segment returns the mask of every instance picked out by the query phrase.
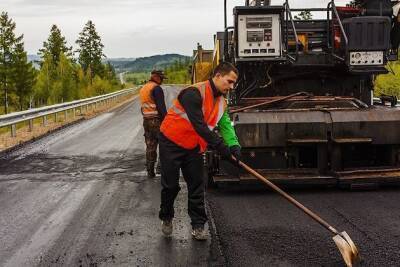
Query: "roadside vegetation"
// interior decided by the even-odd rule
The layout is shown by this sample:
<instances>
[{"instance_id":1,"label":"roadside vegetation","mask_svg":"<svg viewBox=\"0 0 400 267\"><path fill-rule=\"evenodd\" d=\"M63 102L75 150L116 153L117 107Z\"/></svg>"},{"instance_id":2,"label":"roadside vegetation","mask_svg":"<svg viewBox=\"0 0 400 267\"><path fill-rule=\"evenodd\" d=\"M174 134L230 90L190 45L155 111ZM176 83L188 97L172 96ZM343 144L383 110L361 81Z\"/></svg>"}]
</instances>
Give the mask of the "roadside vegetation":
<instances>
[{"instance_id":1,"label":"roadside vegetation","mask_svg":"<svg viewBox=\"0 0 400 267\"><path fill-rule=\"evenodd\" d=\"M382 75L378 75L375 80L374 85L375 89L374 94L377 97L384 95L396 96L399 100L400 98L400 61L397 61L389 64L386 68L390 71L388 74Z\"/></svg>"},{"instance_id":2,"label":"roadside vegetation","mask_svg":"<svg viewBox=\"0 0 400 267\"><path fill-rule=\"evenodd\" d=\"M190 69L191 63L191 59L190 57L172 54L165 55L160 55L144 58L137 59L131 63L124 66L125 71L128 65L132 68L124 74L124 78L128 84L129 83L136 85L140 85L145 83L149 79L151 70L155 69L159 69L164 70L168 78L164 83L173 84L189 84L191 80L191 74ZM138 60L137 64L134 63Z\"/></svg>"},{"instance_id":3,"label":"roadside vegetation","mask_svg":"<svg viewBox=\"0 0 400 267\"><path fill-rule=\"evenodd\" d=\"M127 82L136 85L144 84L149 78L150 76L150 72L128 72L124 74L124 77Z\"/></svg>"},{"instance_id":4,"label":"roadside vegetation","mask_svg":"<svg viewBox=\"0 0 400 267\"><path fill-rule=\"evenodd\" d=\"M35 63L38 67L34 67L33 63L28 61L27 53L24 49L23 35L16 36L15 31L16 25L6 12L1 12L0 17L0 114L6 114L12 112L80 99L120 90L122 86L116 76L116 72L110 63L104 63L103 45L92 21L86 22L76 41L77 49L73 50L68 44L57 25L52 25L48 39L44 41L43 46L38 52L40 59Z\"/></svg>"},{"instance_id":5,"label":"roadside vegetation","mask_svg":"<svg viewBox=\"0 0 400 267\"><path fill-rule=\"evenodd\" d=\"M176 61L172 64L166 68L165 72L167 77L168 77L167 83L172 84L190 84L191 82L191 60L189 59L184 60L186 61Z\"/></svg>"}]
</instances>

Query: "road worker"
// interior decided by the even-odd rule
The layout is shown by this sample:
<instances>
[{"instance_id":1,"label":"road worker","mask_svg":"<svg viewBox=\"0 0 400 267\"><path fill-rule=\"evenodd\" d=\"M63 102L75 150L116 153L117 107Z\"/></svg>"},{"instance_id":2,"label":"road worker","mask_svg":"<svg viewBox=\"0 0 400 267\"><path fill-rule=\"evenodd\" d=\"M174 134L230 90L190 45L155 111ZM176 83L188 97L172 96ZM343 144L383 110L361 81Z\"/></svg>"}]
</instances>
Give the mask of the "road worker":
<instances>
[{"instance_id":1,"label":"road worker","mask_svg":"<svg viewBox=\"0 0 400 267\"><path fill-rule=\"evenodd\" d=\"M238 78L238 71L231 63L221 63L215 69L212 78L182 90L167 114L161 125L159 138L160 144L161 176L162 189L161 194L161 203L159 217L162 221L162 231L164 235L171 236L173 229L172 220L174 216L174 201L180 189L179 182L180 169L182 171L188 190L188 212L191 219L192 235L196 240L206 240L208 235L204 228L207 219L204 201L206 178L203 174L203 160L202 153L206 151L207 146L218 151L225 158L237 164L232 158L232 155L240 159L240 146L229 116L226 110L227 105L224 96L232 89ZM212 130L217 126L221 137Z\"/></svg>"},{"instance_id":2,"label":"road worker","mask_svg":"<svg viewBox=\"0 0 400 267\"><path fill-rule=\"evenodd\" d=\"M157 160L157 156L158 136L161 122L167 113L166 107L164 99L164 94L161 85L166 78L163 71L159 70L152 70L150 80L140 89L141 110L143 115L143 120L144 134L146 146L146 163L147 175L150 179L155 177L154 167Z\"/></svg>"}]
</instances>

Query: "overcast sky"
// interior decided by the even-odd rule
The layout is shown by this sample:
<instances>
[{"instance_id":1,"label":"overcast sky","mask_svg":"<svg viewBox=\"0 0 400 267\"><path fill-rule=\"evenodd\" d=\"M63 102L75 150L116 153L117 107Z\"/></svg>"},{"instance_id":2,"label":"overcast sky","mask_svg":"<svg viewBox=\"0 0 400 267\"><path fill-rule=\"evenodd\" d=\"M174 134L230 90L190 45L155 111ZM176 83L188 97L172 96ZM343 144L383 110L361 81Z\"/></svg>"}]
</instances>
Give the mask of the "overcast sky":
<instances>
[{"instance_id":1,"label":"overcast sky","mask_svg":"<svg viewBox=\"0 0 400 267\"><path fill-rule=\"evenodd\" d=\"M223 0L0 0L0 11L6 11L17 24L17 34L24 34L25 47L29 54L35 54L47 38L52 24L56 24L60 29L70 45L74 45L78 35L87 21L92 19L105 46L104 51L107 57L138 57L169 53L177 53L190 55L198 42L202 43L204 48L212 48L212 34L223 29ZM290 0L291 7L325 7L330 0ZM228 0L229 5L228 14L231 15L233 6L244 4L245 0ZM336 0L337 5L346 4L348 0ZM272 0L272 4L281 4L285 0Z\"/></svg>"}]
</instances>

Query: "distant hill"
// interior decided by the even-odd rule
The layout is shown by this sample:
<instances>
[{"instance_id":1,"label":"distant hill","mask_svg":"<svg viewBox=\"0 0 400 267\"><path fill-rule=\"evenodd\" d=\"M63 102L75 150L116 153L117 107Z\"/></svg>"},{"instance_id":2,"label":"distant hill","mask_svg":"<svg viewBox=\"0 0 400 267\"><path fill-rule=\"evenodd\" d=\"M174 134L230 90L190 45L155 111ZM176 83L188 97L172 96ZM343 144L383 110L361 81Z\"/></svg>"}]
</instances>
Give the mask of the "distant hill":
<instances>
[{"instance_id":1,"label":"distant hill","mask_svg":"<svg viewBox=\"0 0 400 267\"><path fill-rule=\"evenodd\" d=\"M28 61L39 61L41 59L40 56L31 54L29 54L27 55Z\"/></svg>"},{"instance_id":2,"label":"distant hill","mask_svg":"<svg viewBox=\"0 0 400 267\"><path fill-rule=\"evenodd\" d=\"M175 61L183 61L188 60L191 58L183 55L175 54L167 54L163 55L158 55L147 57L138 58L130 60L128 59L107 59L115 68L117 72L149 72L154 69L165 69L166 66L171 65Z\"/></svg>"},{"instance_id":3,"label":"distant hill","mask_svg":"<svg viewBox=\"0 0 400 267\"><path fill-rule=\"evenodd\" d=\"M102 60L104 62L102 63L110 62L117 70L119 69L126 64L130 62L132 62L136 60L136 58L106 58Z\"/></svg>"},{"instance_id":4,"label":"distant hill","mask_svg":"<svg viewBox=\"0 0 400 267\"><path fill-rule=\"evenodd\" d=\"M115 68L117 73L128 72L149 72L154 69L165 69L169 65L170 65L175 61L183 61L190 60L190 57L178 54L167 54L163 55L156 55L148 57L134 58L107 58L102 62L110 62ZM28 60L34 63L35 68L39 68L38 62L40 61L40 57L37 55L28 55Z\"/></svg>"}]
</instances>

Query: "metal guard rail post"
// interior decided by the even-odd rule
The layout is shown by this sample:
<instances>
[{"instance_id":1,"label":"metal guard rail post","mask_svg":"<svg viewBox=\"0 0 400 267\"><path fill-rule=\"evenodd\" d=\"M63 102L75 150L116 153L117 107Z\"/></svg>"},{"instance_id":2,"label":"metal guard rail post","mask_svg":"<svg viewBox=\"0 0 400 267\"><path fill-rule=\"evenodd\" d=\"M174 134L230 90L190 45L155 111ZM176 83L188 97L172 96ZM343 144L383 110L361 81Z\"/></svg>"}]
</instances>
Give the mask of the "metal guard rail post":
<instances>
[{"instance_id":1,"label":"metal guard rail post","mask_svg":"<svg viewBox=\"0 0 400 267\"><path fill-rule=\"evenodd\" d=\"M89 105L93 104L97 107L99 103L103 102L108 103L111 101L115 101L117 98L125 96L134 92L136 88L130 88L107 94L93 97L55 105L38 108L33 109L19 112L15 112L10 114L0 116L0 128L11 126L11 136L16 138L16 124L24 122L29 121L29 130L32 131L33 129L33 120L39 118L43 118L43 124L45 125L47 122L47 116L54 114L56 118L58 113L64 112L65 120L67 117L67 112L70 110L74 110L79 108L82 113L82 108L85 107L87 113ZM75 111L73 115L74 117Z\"/></svg>"}]
</instances>

